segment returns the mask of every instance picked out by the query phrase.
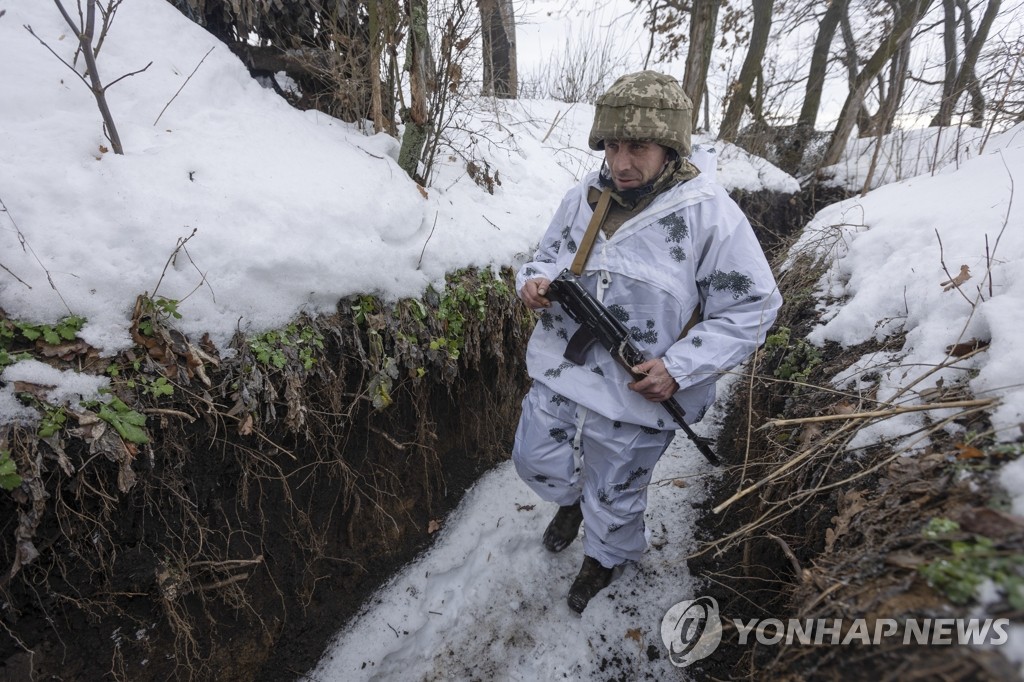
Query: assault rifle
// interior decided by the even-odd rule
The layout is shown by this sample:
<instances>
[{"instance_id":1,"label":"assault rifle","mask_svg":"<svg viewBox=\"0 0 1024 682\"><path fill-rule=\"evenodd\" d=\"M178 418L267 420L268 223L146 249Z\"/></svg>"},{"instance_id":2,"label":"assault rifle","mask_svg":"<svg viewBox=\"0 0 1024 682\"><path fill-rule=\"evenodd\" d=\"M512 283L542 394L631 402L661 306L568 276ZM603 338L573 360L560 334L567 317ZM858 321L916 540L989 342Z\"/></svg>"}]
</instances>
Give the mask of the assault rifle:
<instances>
[{"instance_id":1,"label":"assault rifle","mask_svg":"<svg viewBox=\"0 0 1024 682\"><path fill-rule=\"evenodd\" d=\"M631 369L646 360L643 353L631 343L629 331L605 306L594 298L580 283L578 277L566 268L555 280L551 281L545 295L549 299L560 303L565 312L581 326L569 341L564 357L577 365L582 365L587 351L596 342L607 350L618 363L637 381L644 376L636 373ZM673 396L661 402L673 419L711 464L718 466L720 461L709 445L709 441L697 435L684 420L685 412Z\"/></svg>"}]
</instances>

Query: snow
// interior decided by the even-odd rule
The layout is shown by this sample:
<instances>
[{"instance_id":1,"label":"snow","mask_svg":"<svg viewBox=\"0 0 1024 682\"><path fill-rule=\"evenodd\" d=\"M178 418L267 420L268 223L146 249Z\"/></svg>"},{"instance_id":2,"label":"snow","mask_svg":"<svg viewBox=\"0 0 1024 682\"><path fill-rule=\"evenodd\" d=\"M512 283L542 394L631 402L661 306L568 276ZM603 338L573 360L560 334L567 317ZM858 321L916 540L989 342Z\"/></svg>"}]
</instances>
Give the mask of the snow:
<instances>
[{"instance_id":1,"label":"snow","mask_svg":"<svg viewBox=\"0 0 1024 682\"><path fill-rule=\"evenodd\" d=\"M975 398L999 399L990 416L999 440L1020 439L1024 422L1024 366L1017 360L1024 351L1020 311L1024 309L1024 203L1014 200L1015 181L1024 177L1024 125L989 139L983 153L964 160L827 207L812 220L790 254L791 265L799 254L833 258L819 283L821 323L807 338L817 344L833 341L845 347L903 332L906 336L898 355L875 370L881 374L874 399L882 403L926 402L924 392L965 382ZM857 446L922 426L921 413L883 422L859 433ZM947 355L949 346L975 340L990 342L986 351L961 359ZM965 266L971 277L955 287L948 284Z\"/></svg>"},{"instance_id":2,"label":"snow","mask_svg":"<svg viewBox=\"0 0 1024 682\"><path fill-rule=\"evenodd\" d=\"M678 437L654 469L646 519L652 546L641 563L629 566L577 616L568 607L564 597L583 559L580 542L553 556L538 541L557 507L540 501L518 477L511 462L504 463L478 481L446 522L432 548L392 579L339 634L316 669L303 678L309 682L373 680L494 679L529 682L545 679L665 679L679 675L670 663L660 635L661 620L672 605L692 597L697 584L687 570L686 557L691 550L696 504L704 500L710 467L684 437ZM703 433L722 415L713 410L699 429Z\"/></svg>"},{"instance_id":3,"label":"snow","mask_svg":"<svg viewBox=\"0 0 1024 682\"><path fill-rule=\"evenodd\" d=\"M462 115L424 194L397 166L398 142L316 112L299 112L253 80L230 51L162 0L135 0L121 4L98 61L105 84L151 63L146 70L111 85L107 95L126 153L109 153L94 99L85 84L21 26L26 24L64 59L72 59L74 37L50 3L0 1L0 202L0 307L15 320L51 324L72 313L88 319L80 336L108 356L130 347L129 321L136 297L143 293L180 300L178 328L195 338L206 332L222 350L237 328L250 335L284 325L299 313L331 312L343 296L373 293L392 300L417 295L458 267L514 265L530 254L565 189L600 162L585 144L594 109L581 103L482 100ZM811 221L795 251L827 259L828 270L819 283L821 322L810 340L850 345L905 332L899 351L860 358L842 382L881 401L923 402L923 391L964 382L974 397L1000 399L990 413L997 439L1020 439L1024 412L1024 346L1024 209L1014 190L1024 177L1024 126L999 135L908 133L884 141L883 167L866 183L874 142L855 140L833 181L859 192L867 184L878 189L824 209ZM596 678L603 659L617 654L627 667L661 678L672 672L656 634L665 611L697 590L682 558L691 550L693 507L704 495L707 467L686 441L677 441L656 470L647 522L660 546L630 568L575 621L563 597L580 560L578 544L555 558L543 552L538 539L553 510L535 499L506 464L486 476L448 520L434 548L393 579L346 630L311 679L397 678L451 672L467 677ZM32 421L37 415L14 398L14 381L41 385L53 404L95 398L104 381L21 360L0 375L0 421ZM719 152L718 180L729 188L796 191L795 180L735 147L700 138ZM920 428L922 415L909 415L864 432L855 447ZM1000 477L1017 513L1024 513L1024 474L1019 461L1006 465ZM972 338L989 342L986 351L948 362L946 347ZM469 177L465 164L472 159L493 179L493 195ZM1005 653L1024 662L1024 637L1014 636ZM964 265L972 276L957 289L942 288Z\"/></svg>"}]
</instances>

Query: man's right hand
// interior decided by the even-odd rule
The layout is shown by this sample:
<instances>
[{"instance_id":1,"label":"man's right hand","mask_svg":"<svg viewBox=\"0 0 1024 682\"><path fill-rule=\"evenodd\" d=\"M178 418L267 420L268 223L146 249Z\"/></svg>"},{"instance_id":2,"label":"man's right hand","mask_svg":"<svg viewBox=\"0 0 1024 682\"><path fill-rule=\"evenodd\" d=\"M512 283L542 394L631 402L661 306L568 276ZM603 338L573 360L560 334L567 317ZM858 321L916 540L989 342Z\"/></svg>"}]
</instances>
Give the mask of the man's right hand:
<instances>
[{"instance_id":1,"label":"man's right hand","mask_svg":"<svg viewBox=\"0 0 1024 682\"><path fill-rule=\"evenodd\" d=\"M530 308L535 310L551 306L551 301L545 296L548 290L550 284L550 280L543 278L534 278L526 281L519 293L521 300Z\"/></svg>"}]
</instances>

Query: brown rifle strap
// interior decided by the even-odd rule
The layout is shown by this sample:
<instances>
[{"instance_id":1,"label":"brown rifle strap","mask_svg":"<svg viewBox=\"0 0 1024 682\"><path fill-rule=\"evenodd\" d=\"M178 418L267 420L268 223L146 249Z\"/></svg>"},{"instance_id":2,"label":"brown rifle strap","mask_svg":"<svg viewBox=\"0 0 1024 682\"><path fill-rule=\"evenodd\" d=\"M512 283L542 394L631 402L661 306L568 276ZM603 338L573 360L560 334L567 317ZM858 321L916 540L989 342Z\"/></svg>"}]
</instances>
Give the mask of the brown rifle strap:
<instances>
[{"instance_id":1,"label":"brown rifle strap","mask_svg":"<svg viewBox=\"0 0 1024 682\"><path fill-rule=\"evenodd\" d=\"M683 339L693 326L702 321L702 312L700 303L698 302L690 317L679 336L678 339Z\"/></svg>"},{"instance_id":2,"label":"brown rifle strap","mask_svg":"<svg viewBox=\"0 0 1024 682\"><path fill-rule=\"evenodd\" d=\"M597 232L607 213L611 198L611 188L605 188L601 193L586 231L570 268L571 272L577 276L581 275L588 255L596 238Z\"/></svg>"}]
</instances>

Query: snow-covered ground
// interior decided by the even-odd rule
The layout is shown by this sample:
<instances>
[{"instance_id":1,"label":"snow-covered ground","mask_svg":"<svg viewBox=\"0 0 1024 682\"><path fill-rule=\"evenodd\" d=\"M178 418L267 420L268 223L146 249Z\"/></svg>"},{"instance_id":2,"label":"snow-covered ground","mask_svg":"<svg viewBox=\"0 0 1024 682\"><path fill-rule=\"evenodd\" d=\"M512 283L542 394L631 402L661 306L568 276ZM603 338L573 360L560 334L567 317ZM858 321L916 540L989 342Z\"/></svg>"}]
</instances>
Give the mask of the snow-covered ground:
<instances>
[{"instance_id":1,"label":"snow-covered ground","mask_svg":"<svg viewBox=\"0 0 1024 682\"><path fill-rule=\"evenodd\" d=\"M679 674L670 662L661 635L661 623L670 606L694 597L697 585L687 569L686 556L693 551L694 506L704 500L713 469L684 436L678 436L655 468L646 518L651 546L641 563L629 566L590 603L580 618L566 606L566 593L583 560L580 541L558 554L549 553L541 544L542 532L558 507L538 500L507 461L478 481L448 520L432 548L393 578L341 632L307 682L348 682L358 680L495 679L520 681L617 679L662 680ZM711 433L721 413L712 409L698 430Z\"/></svg>"}]
</instances>

